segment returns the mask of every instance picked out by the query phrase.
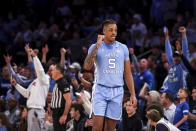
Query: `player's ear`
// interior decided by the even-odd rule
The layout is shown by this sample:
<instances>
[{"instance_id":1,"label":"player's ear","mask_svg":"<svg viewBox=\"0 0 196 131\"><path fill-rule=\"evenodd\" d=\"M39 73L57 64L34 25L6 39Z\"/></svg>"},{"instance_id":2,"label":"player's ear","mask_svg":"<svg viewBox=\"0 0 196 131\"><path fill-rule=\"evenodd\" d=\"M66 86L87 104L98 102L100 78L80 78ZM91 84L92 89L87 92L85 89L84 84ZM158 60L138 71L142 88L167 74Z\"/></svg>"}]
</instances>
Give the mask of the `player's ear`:
<instances>
[{"instance_id":1,"label":"player's ear","mask_svg":"<svg viewBox=\"0 0 196 131\"><path fill-rule=\"evenodd\" d=\"M106 29L107 28L103 28L102 33L100 34L105 35Z\"/></svg>"},{"instance_id":2,"label":"player's ear","mask_svg":"<svg viewBox=\"0 0 196 131\"><path fill-rule=\"evenodd\" d=\"M104 29L103 23L102 25L101 23L100 30L100 34L103 35Z\"/></svg>"}]
</instances>

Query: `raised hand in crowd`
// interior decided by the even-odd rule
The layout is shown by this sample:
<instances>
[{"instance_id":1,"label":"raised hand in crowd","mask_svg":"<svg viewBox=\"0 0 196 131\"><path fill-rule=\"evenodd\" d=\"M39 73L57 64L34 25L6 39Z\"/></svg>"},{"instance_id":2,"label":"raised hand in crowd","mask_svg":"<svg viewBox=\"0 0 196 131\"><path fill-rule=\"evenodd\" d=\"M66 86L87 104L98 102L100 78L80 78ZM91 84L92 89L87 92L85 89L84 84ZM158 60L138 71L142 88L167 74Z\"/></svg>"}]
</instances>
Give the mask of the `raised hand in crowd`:
<instances>
[{"instance_id":1,"label":"raised hand in crowd","mask_svg":"<svg viewBox=\"0 0 196 131\"><path fill-rule=\"evenodd\" d=\"M65 55L66 53L66 49L65 48L61 48L60 51L61 55Z\"/></svg>"},{"instance_id":2,"label":"raised hand in crowd","mask_svg":"<svg viewBox=\"0 0 196 131\"><path fill-rule=\"evenodd\" d=\"M34 49L33 51L36 57L38 55L39 51L38 49Z\"/></svg>"},{"instance_id":3,"label":"raised hand in crowd","mask_svg":"<svg viewBox=\"0 0 196 131\"><path fill-rule=\"evenodd\" d=\"M167 27L164 28L166 28L165 33L165 41L168 41L169 39L169 32Z\"/></svg>"},{"instance_id":4,"label":"raised hand in crowd","mask_svg":"<svg viewBox=\"0 0 196 131\"><path fill-rule=\"evenodd\" d=\"M182 37L186 37L186 28L184 26L180 26L182 27L179 27L178 31L182 33Z\"/></svg>"},{"instance_id":5,"label":"raised hand in crowd","mask_svg":"<svg viewBox=\"0 0 196 131\"><path fill-rule=\"evenodd\" d=\"M31 56L30 53L30 49L29 44L28 42L25 46L25 50L28 56L28 62L32 62L33 61Z\"/></svg>"},{"instance_id":6,"label":"raised hand in crowd","mask_svg":"<svg viewBox=\"0 0 196 131\"><path fill-rule=\"evenodd\" d=\"M65 55L67 51L65 48L61 48L60 51L61 57L60 64L63 66L65 66Z\"/></svg>"},{"instance_id":7,"label":"raised hand in crowd","mask_svg":"<svg viewBox=\"0 0 196 131\"><path fill-rule=\"evenodd\" d=\"M32 57L35 57L37 55L37 51L35 50L30 49L29 52Z\"/></svg>"},{"instance_id":8,"label":"raised hand in crowd","mask_svg":"<svg viewBox=\"0 0 196 131\"><path fill-rule=\"evenodd\" d=\"M46 44L42 49L42 54L47 54L49 51L48 45Z\"/></svg>"},{"instance_id":9,"label":"raised hand in crowd","mask_svg":"<svg viewBox=\"0 0 196 131\"><path fill-rule=\"evenodd\" d=\"M47 43L42 49L42 63L46 63L47 61L46 60L46 56L49 51L49 50Z\"/></svg>"},{"instance_id":10,"label":"raised hand in crowd","mask_svg":"<svg viewBox=\"0 0 196 131\"><path fill-rule=\"evenodd\" d=\"M7 66L10 66L11 64L12 55L11 57L8 53L7 55L4 55L5 63L6 61Z\"/></svg>"},{"instance_id":11,"label":"raised hand in crowd","mask_svg":"<svg viewBox=\"0 0 196 131\"><path fill-rule=\"evenodd\" d=\"M11 85L15 87L17 84L16 80L15 79L11 77L10 82L11 80Z\"/></svg>"}]
</instances>

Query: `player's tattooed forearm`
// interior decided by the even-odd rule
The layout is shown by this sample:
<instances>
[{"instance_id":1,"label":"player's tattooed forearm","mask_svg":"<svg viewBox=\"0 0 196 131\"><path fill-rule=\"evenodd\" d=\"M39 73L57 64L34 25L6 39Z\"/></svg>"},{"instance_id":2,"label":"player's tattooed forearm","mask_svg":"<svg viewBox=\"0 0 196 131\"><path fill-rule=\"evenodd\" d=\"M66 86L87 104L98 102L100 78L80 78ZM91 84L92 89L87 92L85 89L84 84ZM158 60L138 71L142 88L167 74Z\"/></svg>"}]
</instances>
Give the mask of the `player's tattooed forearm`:
<instances>
[{"instance_id":1,"label":"player's tattooed forearm","mask_svg":"<svg viewBox=\"0 0 196 131\"><path fill-rule=\"evenodd\" d=\"M89 68L87 69L91 69L93 67L95 59L97 52L98 48L96 47L95 46L91 53L87 56L84 63L85 63L85 65Z\"/></svg>"}]
</instances>

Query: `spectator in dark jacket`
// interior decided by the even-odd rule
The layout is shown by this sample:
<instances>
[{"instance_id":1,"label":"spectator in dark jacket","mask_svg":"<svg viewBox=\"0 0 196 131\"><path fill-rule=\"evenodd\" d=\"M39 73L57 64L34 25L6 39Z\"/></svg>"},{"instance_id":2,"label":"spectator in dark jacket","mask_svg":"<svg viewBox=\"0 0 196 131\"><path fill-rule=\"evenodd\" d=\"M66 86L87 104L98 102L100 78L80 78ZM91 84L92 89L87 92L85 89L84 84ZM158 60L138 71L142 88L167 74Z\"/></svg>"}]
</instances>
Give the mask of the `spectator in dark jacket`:
<instances>
[{"instance_id":1,"label":"spectator in dark jacket","mask_svg":"<svg viewBox=\"0 0 196 131\"><path fill-rule=\"evenodd\" d=\"M73 126L74 124L74 131L88 131L88 129L89 128L85 127L85 124L87 120L87 119L84 113L83 112L84 110L81 104L73 104L71 107L71 111L73 115L74 119Z\"/></svg>"},{"instance_id":2,"label":"spectator in dark jacket","mask_svg":"<svg viewBox=\"0 0 196 131\"><path fill-rule=\"evenodd\" d=\"M123 110L123 122L122 120L123 126L123 131L141 131L142 129L142 121L138 111L138 104L132 105L129 100L128 102L126 102L124 106L125 108Z\"/></svg>"},{"instance_id":3,"label":"spectator in dark jacket","mask_svg":"<svg viewBox=\"0 0 196 131\"><path fill-rule=\"evenodd\" d=\"M188 76L187 77L187 86L190 92L191 92L194 86L196 86L196 81L195 83L196 79L196 58L191 59L190 64L188 61L184 56L183 54L181 57L184 64L189 72Z\"/></svg>"}]
</instances>

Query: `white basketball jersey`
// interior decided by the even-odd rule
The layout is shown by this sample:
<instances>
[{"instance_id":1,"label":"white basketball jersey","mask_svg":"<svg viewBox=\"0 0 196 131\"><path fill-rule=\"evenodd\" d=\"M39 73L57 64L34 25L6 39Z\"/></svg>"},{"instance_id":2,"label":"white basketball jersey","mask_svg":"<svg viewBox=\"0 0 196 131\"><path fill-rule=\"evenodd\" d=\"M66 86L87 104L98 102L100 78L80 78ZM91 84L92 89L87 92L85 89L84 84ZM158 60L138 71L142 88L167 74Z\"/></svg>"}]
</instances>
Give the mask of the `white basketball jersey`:
<instances>
[{"instance_id":1,"label":"white basketball jersey","mask_svg":"<svg viewBox=\"0 0 196 131\"><path fill-rule=\"evenodd\" d=\"M173 125L168 121L163 118L160 120L159 120L157 124L160 124L158 123L163 124L168 128L169 131L180 131L178 128Z\"/></svg>"}]
</instances>

